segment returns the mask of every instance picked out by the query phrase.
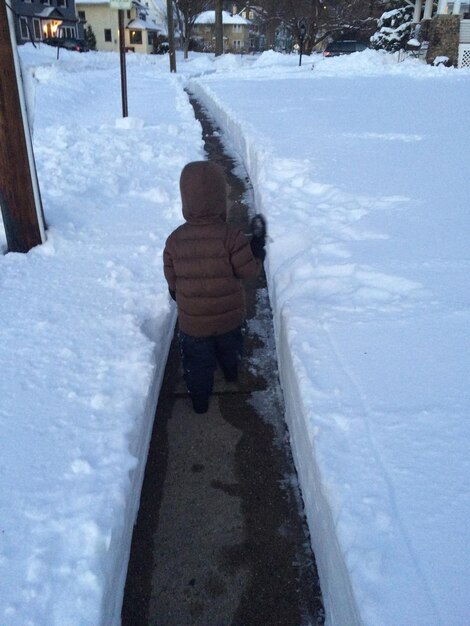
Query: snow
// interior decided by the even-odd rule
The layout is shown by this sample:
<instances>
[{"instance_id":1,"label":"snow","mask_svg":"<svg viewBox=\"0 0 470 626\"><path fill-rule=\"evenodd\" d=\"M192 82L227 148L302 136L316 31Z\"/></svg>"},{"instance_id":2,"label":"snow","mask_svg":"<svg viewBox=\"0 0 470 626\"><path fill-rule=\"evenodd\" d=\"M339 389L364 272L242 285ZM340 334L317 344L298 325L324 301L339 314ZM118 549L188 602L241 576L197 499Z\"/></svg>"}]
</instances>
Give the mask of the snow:
<instances>
[{"instance_id":1,"label":"snow","mask_svg":"<svg viewBox=\"0 0 470 626\"><path fill-rule=\"evenodd\" d=\"M249 24L249 21L239 15L233 15L226 11L222 11L222 20L223 24L230 24L245 25ZM215 11L205 11L198 15L195 21L196 24L215 24Z\"/></svg>"},{"instance_id":2,"label":"snow","mask_svg":"<svg viewBox=\"0 0 470 626\"><path fill-rule=\"evenodd\" d=\"M159 30L159 26L155 22L150 20L146 21L139 19L133 19L128 23L127 28L131 29L152 30Z\"/></svg>"},{"instance_id":3,"label":"snow","mask_svg":"<svg viewBox=\"0 0 470 626\"><path fill-rule=\"evenodd\" d=\"M162 275L162 250L166 236L181 221L178 181L184 163L203 157L201 133L183 88L188 85L216 117L231 148L239 154L253 182L257 210L266 214L270 235L266 266L287 417L330 626L469 625L469 469L469 254L467 105L470 93L470 71L431 66L372 51L337 58L305 57L301 68L296 57L268 52L259 57L193 55L170 75L167 57L128 54L129 119L121 118L119 59L114 53L75 53L46 47L20 49L33 125L33 142L48 231L48 242L24 255L11 253L0 257L1 306L0 311L0 425L3 439L0 466L0 624L7 626L92 626L118 624L131 536L156 400L176 315Z\"/></svg>"}]
</instances>

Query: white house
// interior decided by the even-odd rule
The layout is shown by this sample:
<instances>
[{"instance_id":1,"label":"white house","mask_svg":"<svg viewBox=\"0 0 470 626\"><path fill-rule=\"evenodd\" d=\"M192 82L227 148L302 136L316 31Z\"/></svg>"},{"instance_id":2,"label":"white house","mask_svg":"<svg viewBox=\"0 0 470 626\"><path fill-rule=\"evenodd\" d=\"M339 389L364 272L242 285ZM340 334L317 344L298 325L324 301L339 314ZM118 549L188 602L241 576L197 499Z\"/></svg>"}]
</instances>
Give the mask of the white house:
<instances>
[{"instance_id":1,"label":"white house","mask_svg":"<svg viewBox=\"0 0 470 626\"><path fill-rule=\"evenodd\" d=\"M84 23L85 29L91 27L95 36L97 50L104 51L119 51L119 34L118 11L110 6L110 0L75 0L79 20ZM124 11L125 17L125 45L128 50L139 53L152 53L156 36L163 31L163 26L153 21L148 4L136 0L132 0L132 9Z\"/></svg>"},{"instance_id":2,"label":"white house","mask_svg":"<svg viewBox=\"0 0 470 626\"><path fill-rule=\"evenodd\" d=\"M233 15L226 11L222 11L224 51L229 52L246 52L249 48L249 21L240 15ZM194 36L198 38L203 44L204 48L209 51L214 49L215 37L215 11L205 11L196 18L193 29Z\"/></svg>"},{"instance_id":3,"label":"white house","mask_svg":"<svg viewBox=\"0 0 470 626\"><path fill-rule=\"evenodd\" d=\"M441 56L447 56L460 67L470 67L470 1L456 0L440 0L436 3L432 0L414 0L414 22L422 27L422 33L421 38L429 40L431 57Z\"/></svg>"}]
</instances>

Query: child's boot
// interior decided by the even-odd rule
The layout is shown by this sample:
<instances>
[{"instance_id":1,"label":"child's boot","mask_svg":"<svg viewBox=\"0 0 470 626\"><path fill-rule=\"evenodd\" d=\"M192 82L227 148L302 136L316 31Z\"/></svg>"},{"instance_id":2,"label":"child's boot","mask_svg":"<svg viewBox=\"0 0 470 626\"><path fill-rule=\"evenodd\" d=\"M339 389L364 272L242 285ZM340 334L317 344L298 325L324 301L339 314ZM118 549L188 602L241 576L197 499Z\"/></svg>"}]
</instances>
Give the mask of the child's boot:
<instances>
[{"instance_id":1,"label":"child's boot","mask_svg":"<svg viewBox=\"0 0 470 626\"><path fill-rule=\"evenodd\" d=\"M201 414L208 412L209 402L209 397L205 396L192 395L191 397L193 408L196 413Z\"/></svg>"}]
</instances>

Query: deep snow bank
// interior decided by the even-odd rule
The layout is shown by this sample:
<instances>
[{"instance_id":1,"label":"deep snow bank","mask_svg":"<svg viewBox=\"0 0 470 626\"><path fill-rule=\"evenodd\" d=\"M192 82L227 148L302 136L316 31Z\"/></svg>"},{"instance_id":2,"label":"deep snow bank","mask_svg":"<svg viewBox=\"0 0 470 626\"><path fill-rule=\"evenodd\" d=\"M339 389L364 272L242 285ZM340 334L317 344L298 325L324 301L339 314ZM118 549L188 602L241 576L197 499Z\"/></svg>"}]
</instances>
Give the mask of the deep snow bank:
<instances>
[{"instance_id":1,"label":"deep snow bank","mask_svg":"<svg viewBox=\"0 0 470 626\"><path fill-rule=\"evenodd\" d=\"M108 626L120 623L120 613L130 546L156 403L175 321L162 271L162 250L166 236L180 222L179 173L186 163L204 155L200 129L179 80L158 69L162 60L131 58L128 65L129 119L121 119L118 55L95 54L79 55L62 51L58 62L55 50L42 45L38 51L26 46L21 50L29 93L29 102L34 104L34 149L48 230L46 243L25 254L0 255L1 304L0 309L0 425L3 440L0 467L0 624L7 626Z\"/></svg>"},{"instance_id":2,"label":"deep snow bank","mask_svg":"<svg viewBox=\"0 0 470 626\"><path fill-rule=\"evenodd\" d=\"M258 210L267 214L271 237L267 270L288 423L319 568L329 623L338 626L360 623L370 626L402 624L467 626L469 613L464 589L470 574L466 554L470 500L463 478L468 474L468 408L469 346L468 239L468 179L460 166L468 156L468 141L458 129L465 127L465 109L470 90L469 73L429 67L418 62L390 63L390 58L370 53L360 57L316 62L314 69L256 67L223 83L217 75L191 82L191 87L218 122L251 175ZM451 126L445 111L453 111Z\"/></svg>"},{"instance_id":3,"label":"deep snow bank","mask_svg":"<svg viewBox=\"0 0 470 626\"><path fill-rule=\"evenodd\" d=\"M286 410L286 418L291 438L292 449L305 503L305 509L311 533L312 545L318 566L326 612L330 625L358 626L362 624L343 555L336 534L335 526L320 469L316 462L317 456L308 426L309 408L304 405L302 384L298 379L299 363L289 341L289 314L293 312L285 308L282 316L276 301L277 286L271 275L271 261L268 256L265 264L274 316L274 324L280 376ZM233 153L241 156L251 180L257 210L270 217L272 207L266 207L263 191L273 178L273 156L269 148L269 139L258 134L252 124L247 132L246 121L240 120L220 98L211 90L209 85L196 81L190 81L189 89L209 111L224 132L224 140Z\"/></svg>"}]
</instances>

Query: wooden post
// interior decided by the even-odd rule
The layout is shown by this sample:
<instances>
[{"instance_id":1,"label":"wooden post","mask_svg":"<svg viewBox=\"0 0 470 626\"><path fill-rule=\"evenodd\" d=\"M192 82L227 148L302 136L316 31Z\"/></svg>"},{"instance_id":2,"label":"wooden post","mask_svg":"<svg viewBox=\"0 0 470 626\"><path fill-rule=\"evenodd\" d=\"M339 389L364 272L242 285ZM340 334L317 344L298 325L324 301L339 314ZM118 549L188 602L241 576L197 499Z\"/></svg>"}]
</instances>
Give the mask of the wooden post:
<instances>
[{"instance_id":1,"label":"wooden post","mask_svg":"<svg viewBox=\"0 0 470 626\"><path fill-rule=\"evenodd\" d=\"M124 10L118 9L118 14L120 53L121 88L122 106L122 114L123 118L128 117L128 109L127 86L126 55L125 35Z\"/></svg>"},{"instance_id":2,"label":"wooden post","mask_svg":"<svg viewBox=\"0 0 470 626\"><path fill-rule=\"evenodd\" d=\"M215 0L215 56L219 56L223 54L224 50L223 45L223 15L222 17L223 5L222 0Z\"/></svg>"},{"instance_id":3,"label":"wooden post","mask_svg":"<svg viewBox=\"0 0 470 626\"><path fill-rule=\"evenodd\" d=\"M15 34L12 15L8 13L5 1L0 0L0 202L8 248L9 252L27 252L33 247L46 241L43 212L37 177L21 78L19 60L17 56Z\"/></svg>"},{"instance_id":4,"label":"wooden post","mask_svg":"<svg viewBox=\"0 0 470 626\"><path fill-rule=\"evenodd\" d=\"M176 72L176 56L175 49L174 32L173 9L173 0L167 0L167 4L168 38L169 48L170 68L170 72Z\"/></svg>"}]
</instances>

